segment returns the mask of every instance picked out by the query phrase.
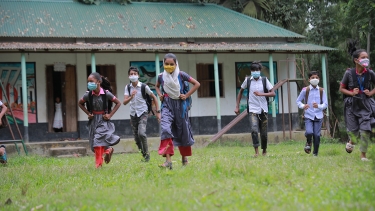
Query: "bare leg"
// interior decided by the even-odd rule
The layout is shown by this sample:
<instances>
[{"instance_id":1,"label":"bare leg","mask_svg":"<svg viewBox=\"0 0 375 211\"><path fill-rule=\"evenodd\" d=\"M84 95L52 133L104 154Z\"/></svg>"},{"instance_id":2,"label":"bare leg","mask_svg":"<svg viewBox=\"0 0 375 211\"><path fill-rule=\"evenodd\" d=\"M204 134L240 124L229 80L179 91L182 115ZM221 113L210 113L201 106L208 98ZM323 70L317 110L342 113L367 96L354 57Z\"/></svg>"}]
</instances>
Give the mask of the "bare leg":
<instances>
[{"instance_id":1,"label":"bare leg","mask_svg":"<svg viewBox=\"0 0 375 211\"><path fill-rule=\"evenodd\" d=\"M259 152L258 147L254 147L255 151L255 153L254 157L258 157L259 156Z\"/></svg>"},{"instance_id":2,"label":"bare leg","mask_svg":"<svg viewBox=\"0 0 375 211\"><path fill-rule=\"evenodd\" d=\"M266 156L267 152L266 149L263 149L262 155L265 156Z\"/></svg>"},{"instance_id":3,"label":"bare leg","mask_svg":"<svg viewBox=\"0 0 375 211\"><path fill-rule=\"evenodd\" d=\"M166 162L172 162L171 157L173 157L169 154L166 154Z\"/></svg>"}]
</instances>

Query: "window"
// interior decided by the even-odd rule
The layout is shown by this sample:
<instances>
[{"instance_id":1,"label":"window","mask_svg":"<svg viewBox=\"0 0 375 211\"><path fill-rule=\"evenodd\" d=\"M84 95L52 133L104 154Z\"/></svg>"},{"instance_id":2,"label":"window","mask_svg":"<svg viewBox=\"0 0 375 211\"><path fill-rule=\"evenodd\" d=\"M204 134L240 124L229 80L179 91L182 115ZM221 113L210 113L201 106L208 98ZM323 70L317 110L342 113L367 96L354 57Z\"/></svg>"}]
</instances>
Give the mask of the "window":
<instances>
[{"instance_id":1,"label":"window","mask_svg":"<svg viewBox=\"0 0 375 211\"><path fill-rule=\"evenodd\" d=\"M198 81L201 85L199 89L198 90L198 97L216 97L215 90L214 69L214 65L212 64L198 64L196 65L197 73L197 79ZM218 64L219 82L220 97L224 97L223 88L222 65L223 64Z\"/></svg>"},{"instance_id":2,"label":"window","mask_svg":"<svg viewBox=\"0 0 375 211\"><path fill-rule=\"evenodd\" d=\"M117 94L116 76L115 66L113 65L96 65L96 72L105 77L107 77L111 84L112 90L113 90L112 94L118 97ZM91 73L91 65L88 65L87 68L87 78Z\"/></svg>"}]
</instances>

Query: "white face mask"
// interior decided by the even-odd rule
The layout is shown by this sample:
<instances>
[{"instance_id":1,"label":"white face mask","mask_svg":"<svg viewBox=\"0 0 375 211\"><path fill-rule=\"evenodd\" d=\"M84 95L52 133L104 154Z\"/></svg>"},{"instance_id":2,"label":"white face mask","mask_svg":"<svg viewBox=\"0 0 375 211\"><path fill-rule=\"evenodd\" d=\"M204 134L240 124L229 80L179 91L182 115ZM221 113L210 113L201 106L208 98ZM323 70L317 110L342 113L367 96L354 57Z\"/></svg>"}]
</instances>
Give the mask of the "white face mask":
<instances>
[{"instance_id":1,"label":"white face mask","mask_svg":"<svg viewBox=\"0 0 375 211\"><path fill-rule=\"evenodd\" d=\"M319 83L319 79L310 79L310 84L314 86L318 85Z\"/></svg>"},{"instance_id":2,"label":"white face mask","mask_svg":"<svg viewBox=\"0 0 375 211\"><path fill-rule=\"evenodd\" d=\"M136 82L138 80L139 76L135 75L130 75L132 76L129 76L130 81L132 82Z\"/></svg>"}]
</instances>

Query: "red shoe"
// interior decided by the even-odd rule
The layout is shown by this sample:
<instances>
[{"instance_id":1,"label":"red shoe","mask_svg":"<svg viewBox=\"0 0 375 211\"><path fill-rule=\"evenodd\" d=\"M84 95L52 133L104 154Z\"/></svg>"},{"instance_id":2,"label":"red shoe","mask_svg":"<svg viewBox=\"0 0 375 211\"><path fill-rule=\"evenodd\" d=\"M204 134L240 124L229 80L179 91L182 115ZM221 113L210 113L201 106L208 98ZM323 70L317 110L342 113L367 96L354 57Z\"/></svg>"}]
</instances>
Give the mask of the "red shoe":
<instances>
[{"instance_id":1,"label":"red shoe","mask_svg":"<svg viewBox=\"0 0 375 211\"><path fill-rule=\"evenodd\" d=\"M110 147L105 151L105 155L104 160L107 165L111 160L111 157L114 151L115 150L111 147Z\"/></svg>"}]
</instances>

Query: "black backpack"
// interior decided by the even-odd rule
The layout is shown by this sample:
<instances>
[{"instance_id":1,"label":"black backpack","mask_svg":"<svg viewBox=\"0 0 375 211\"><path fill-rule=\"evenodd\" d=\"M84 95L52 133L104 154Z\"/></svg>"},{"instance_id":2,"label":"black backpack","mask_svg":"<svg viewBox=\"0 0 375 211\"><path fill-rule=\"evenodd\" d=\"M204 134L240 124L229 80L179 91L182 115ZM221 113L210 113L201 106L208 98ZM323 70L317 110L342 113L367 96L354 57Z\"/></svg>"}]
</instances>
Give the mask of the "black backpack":
<instances>
[{"instance_id":1,"label":"black backpack","mask_svg":"<svg viewBox=\"0 0 375 211\"><path fill-rule=\"evenodd\" d=\"M247 111L249 114L249 104L250 88L251 82L250 77L247 77L247 90L248 94L247 101ZM266 87L267 81L267 77L262 77L262 79L263 89L264 93L268 93L269 91L269 89L268 91ZM269 97L266 97L267 105L268 107L269 103Z\"/></svg>"},{"instance_id":2,"label":"black backpack","mask_svg":"<svg viewBox=\"0 0 375 211\"><path fill-rule=\"evenodd\" d=\"M107 115L108 114L111 112L112 105L112 101L111 100L107 100L107 98L106 93L105 94L101 94L102 100L103 102L107 102L108 103L103 103L103 109ZM89 91L89 99L88 104L86 101L86 107L89 112L92 113L93 97L92 91ZM109 91L107 90L104 91L107 92Z\"/></svg>"},{"instance_id":3,"label":"black backpack","mask_svg":"<svg viewBox=\"0 0 375 211\"><path fill-rule=\"evenodd\" d=\"M348 87L348 89L360 88L358 81L357 73L355 68L353 68L349 70L351 73L352 78L353 82L353 87ZM371 81L370 75L371 76L368 71L361 75L363 75L364 79L363 83L364 89L370 89L370 86L369 81ZM343 96L344 100L348 96L344 94Z\"/></svg>"},{"instance_id":4,"label":"black backpack","mask_svg":"<svg viewBox=\"0 0 375 211\"><path fill-rule=\"evenodd\" d=\"M145 90L146 84L142 83L141 84L141 91L143 99L145 99L148 109L148 113L152 112L153 115L155 115L152 109L152 99L148 94L147 95ZM131 95L130 92L130 85L132 84L128 84L127 87L129 95L129 96Z\"/></svg>"}]
</instances>

